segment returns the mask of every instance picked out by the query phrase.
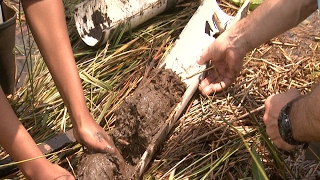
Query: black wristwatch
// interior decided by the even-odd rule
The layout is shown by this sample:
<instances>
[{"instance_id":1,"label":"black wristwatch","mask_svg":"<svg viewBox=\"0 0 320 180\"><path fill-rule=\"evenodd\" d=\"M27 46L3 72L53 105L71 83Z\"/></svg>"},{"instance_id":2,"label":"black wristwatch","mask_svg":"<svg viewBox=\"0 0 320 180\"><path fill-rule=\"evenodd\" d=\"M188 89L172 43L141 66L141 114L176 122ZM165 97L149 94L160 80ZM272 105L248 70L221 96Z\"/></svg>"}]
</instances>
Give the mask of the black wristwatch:
<instances>
[{"instance_id":1,"label":"black wristwatch","mask_svg":"<svg viewBox=\"0 0 320 180\"><path fill-rule=\"evenodd\" d=\"M292 105L295 100L291 101L282 108L278 118L278 126L280 134L283 140L289 144L294 145L301 145L305 143L298 141L297 141L293 138L292 133L292 131L289 117L289 113Z\"/></svg>"}]
</instances>

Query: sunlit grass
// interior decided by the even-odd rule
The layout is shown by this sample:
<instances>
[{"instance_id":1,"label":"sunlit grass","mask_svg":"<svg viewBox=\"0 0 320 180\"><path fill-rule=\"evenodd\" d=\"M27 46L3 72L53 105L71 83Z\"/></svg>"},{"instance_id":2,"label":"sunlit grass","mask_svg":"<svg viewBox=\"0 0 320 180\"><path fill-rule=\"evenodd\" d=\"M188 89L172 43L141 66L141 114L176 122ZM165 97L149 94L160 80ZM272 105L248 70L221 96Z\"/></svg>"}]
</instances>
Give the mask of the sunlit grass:
<instances>
[{"instance_id":1,"label":"sunlit grass","mask_svg":"<svg viewBox=\"0 0 320 180\"><path fill-rule=\"evenodd\" d=\"M224 92L207 97L196 94L186 111L182 116L174 131L170 135L148 170L143 179L266 179L272 177L295 177L293 170L285 161L283 152L276 149L266 135L262 119L264 108L264 100L274 92L284 91L288 87L284 82L281 86L270 80L276 78L270 74L278 73L278 62L268 59L268 64L263 56L267 51L267 47L261 46L247 55L242 72L235 84ZM144 75L145 68L151 64L157 67L160 61L168 52L184 27L199 5L198 1L184 2L173 10L156 17L127 33L122 32L120 28L105 46L95 49L86 47L77 34L74 23L73 14L74 5L78 3L77 1L65 1L66 12L69 34L77 64L88 107L95 120L107 131L111 131L114 125L114 113L124 99L132 93ZM42 142L55 136L59 133L72 128L66 108L40 55L36 49L32 51L28 48L33 46L32 36L28 34L25 38L30 43L25 45L23 50L18 48L26 57L26 65L28 69L28 75L22 86L10 100L11 104L17 115L37 143ZM61 152L48 156L49 160L64 167L70 171L76 170L78 161L83 152L83 147L79 144L75 143L67 146ZM230 14L234 14L234 7L225 2L220 4ZM279 82L283 82L281 78L285 78L299 83L298 78L277 76ZM309 89L311 85L303 86L304 91ZM11 177L22 177L20 172ZM317 68L309 68L313 72ZM310 67L318 66L311 63ZM288 74L289 68L284 71ZM21 23L25 22L22 17Z\"/></svg>"}]
</instances>

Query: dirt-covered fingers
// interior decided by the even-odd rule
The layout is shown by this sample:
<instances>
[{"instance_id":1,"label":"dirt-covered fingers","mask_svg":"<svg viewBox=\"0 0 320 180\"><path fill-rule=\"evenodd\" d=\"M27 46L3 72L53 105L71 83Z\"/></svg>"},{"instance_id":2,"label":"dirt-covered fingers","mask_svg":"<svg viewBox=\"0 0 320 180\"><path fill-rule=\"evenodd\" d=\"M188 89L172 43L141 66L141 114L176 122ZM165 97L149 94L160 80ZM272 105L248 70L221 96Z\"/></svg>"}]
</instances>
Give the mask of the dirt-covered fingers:
<instances>
[{"instance_id":1,"label":"dirt-covered fingers","mask_svg":"<svg viewBox=\"0 0 320 180\"><path fill-rule=\"evenodd\" d=\"M122 174L124 175L126 174L125 171L125 162L123 158L123 157L120 152L116 147L114 144L113 140L112 139L108 134L104 133L104 137L103 135L105 142L106 140L106 148L105 146L104 150L106 153L110 153L118 162L118 164L121 166L119 167Z\"/></svg>"},{"instance_id":2,"label":"dirt-covered fingers","mask_svg":"<svg viewBox=\"0 0 320 180\"><path fill-rule=\"evenodd\" d=\"M125 162L122 155L121 154L118 149L114 146L112 146L108 145L105 149L105 153L107 153L111 155L117 162L118 163L115 163L119 165L119 169L122 174L123 175L125 176L126 175L125 166Z\"/></svg>"},{"instance_id":3,"label":"dirt-covered fingers","mask_svg":"<svg viewBox=\"0 0 320 180\"><path fill-rule=\"evenodd\" d=\"M115 151L115 156L119 162L120 168L120 172L121 170L122 175L126 176L125 166L125 162L122 155L120 153L118 149L115 149L116 153Z\"/></svg>"}]
</instances>

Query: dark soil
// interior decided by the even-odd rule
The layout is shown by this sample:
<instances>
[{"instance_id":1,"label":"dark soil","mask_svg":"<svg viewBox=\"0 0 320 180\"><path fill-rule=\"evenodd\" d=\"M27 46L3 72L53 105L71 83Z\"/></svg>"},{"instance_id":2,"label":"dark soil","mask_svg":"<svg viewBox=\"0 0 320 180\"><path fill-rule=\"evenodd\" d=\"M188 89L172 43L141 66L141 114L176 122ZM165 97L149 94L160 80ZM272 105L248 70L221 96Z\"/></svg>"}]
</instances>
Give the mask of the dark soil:
<instances>
[{"instance_id":1,"label":"dark soil","mask_svg":"<svg viewBox=\"0 0 320 180\"><path fill-rule=\"evenodd\" d=\"M119 168L115 162L117 162L116 158L113 157L108 154L98 153L93 153L87 152L81 159L81 161L78 167L78 180L118 180L125 179L119 172Z\"/></svg>"},{"instance_id":2,"label":"dark soil","mask_svg":"<svg viewBox=\"0 0 320 180\"><path fill-rule=\"evenodd\" d=\"M155 69L150 72L147 77L143 79L132 95L126 98L116 113L116 120L115 127L111 134L113 136L116 147L119 149L126 163L126 178L121 175L117 165L111 156L99 154L88 154L83 157L80 163L78 174L80 179L131 179L135 167L149 144L152 140L154 136L159 130L162 124L165 122L177 103L181 101L181 98L184 93L186 88L184 83L181 82L180 77L171 70L167 70L162 68L163 69Z\"/></svg>"}]
</instances>

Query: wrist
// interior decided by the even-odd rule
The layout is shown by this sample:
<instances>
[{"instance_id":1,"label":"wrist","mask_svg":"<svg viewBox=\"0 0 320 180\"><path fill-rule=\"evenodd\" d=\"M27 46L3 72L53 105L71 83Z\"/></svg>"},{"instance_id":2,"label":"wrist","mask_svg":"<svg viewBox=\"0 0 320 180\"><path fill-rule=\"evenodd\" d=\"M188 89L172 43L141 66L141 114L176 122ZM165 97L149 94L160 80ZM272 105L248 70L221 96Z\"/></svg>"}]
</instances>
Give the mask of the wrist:
<instances>
[{"instance_id":1,"label":"wrist","mask_svg":"<svg viewBox=\"0 0 320 180\"><path fill-rule=\"evenodd\" d=\"M320 123L318 113L319 111L317 110L319 106L318 99L318 98L315 93L311 93L306 95L302 96L292 104L292 110L291 110L289 118L291 119L292 128L292 132L293 138L299 141L308 142L315 141L319 141L320 137Z\"/></svg>"},{"instance_id":2,"label":"wrist","mask_svg":"<svg viewBox=\"0 0 320 180\"><path fill-rule=\"evenodd\" d=\"M226 34L228 37L230 44L229 42L229 47L236 50L234 51L237 52L243 57L254 48L250 39L246 34L245 29L242 28L240 24L239 27L233 27L228 30Z\"/></svg>"},{"instance_id":3,"label":"wrist","mask_svg":"<svg viewBox=\"0 0 320 180\"><path fill-rule=\"evenodd\" d=\"M84 108L80 111L77 111L69 112L70 117L73 127L76 128L80 127L84 124L86 124L86 122L88 119L92 119L92 117L88 109L89 108Z\"/></svg>"},{"instance_id":4,"label":"wrist","mask_svg":"<svg viewBox=\"0 0 320 180\"><path fill-rule=\"evenodd\" d=\"M291 114L293 103L299 99L300 98L297 98L289 102L281 109L278 119L278 126L280 135L283 140L287 143L291 145L299 145L304 143L296 139L297 138L293 136L292 121L292 112Z\"/></svg>"}]
</instances>

